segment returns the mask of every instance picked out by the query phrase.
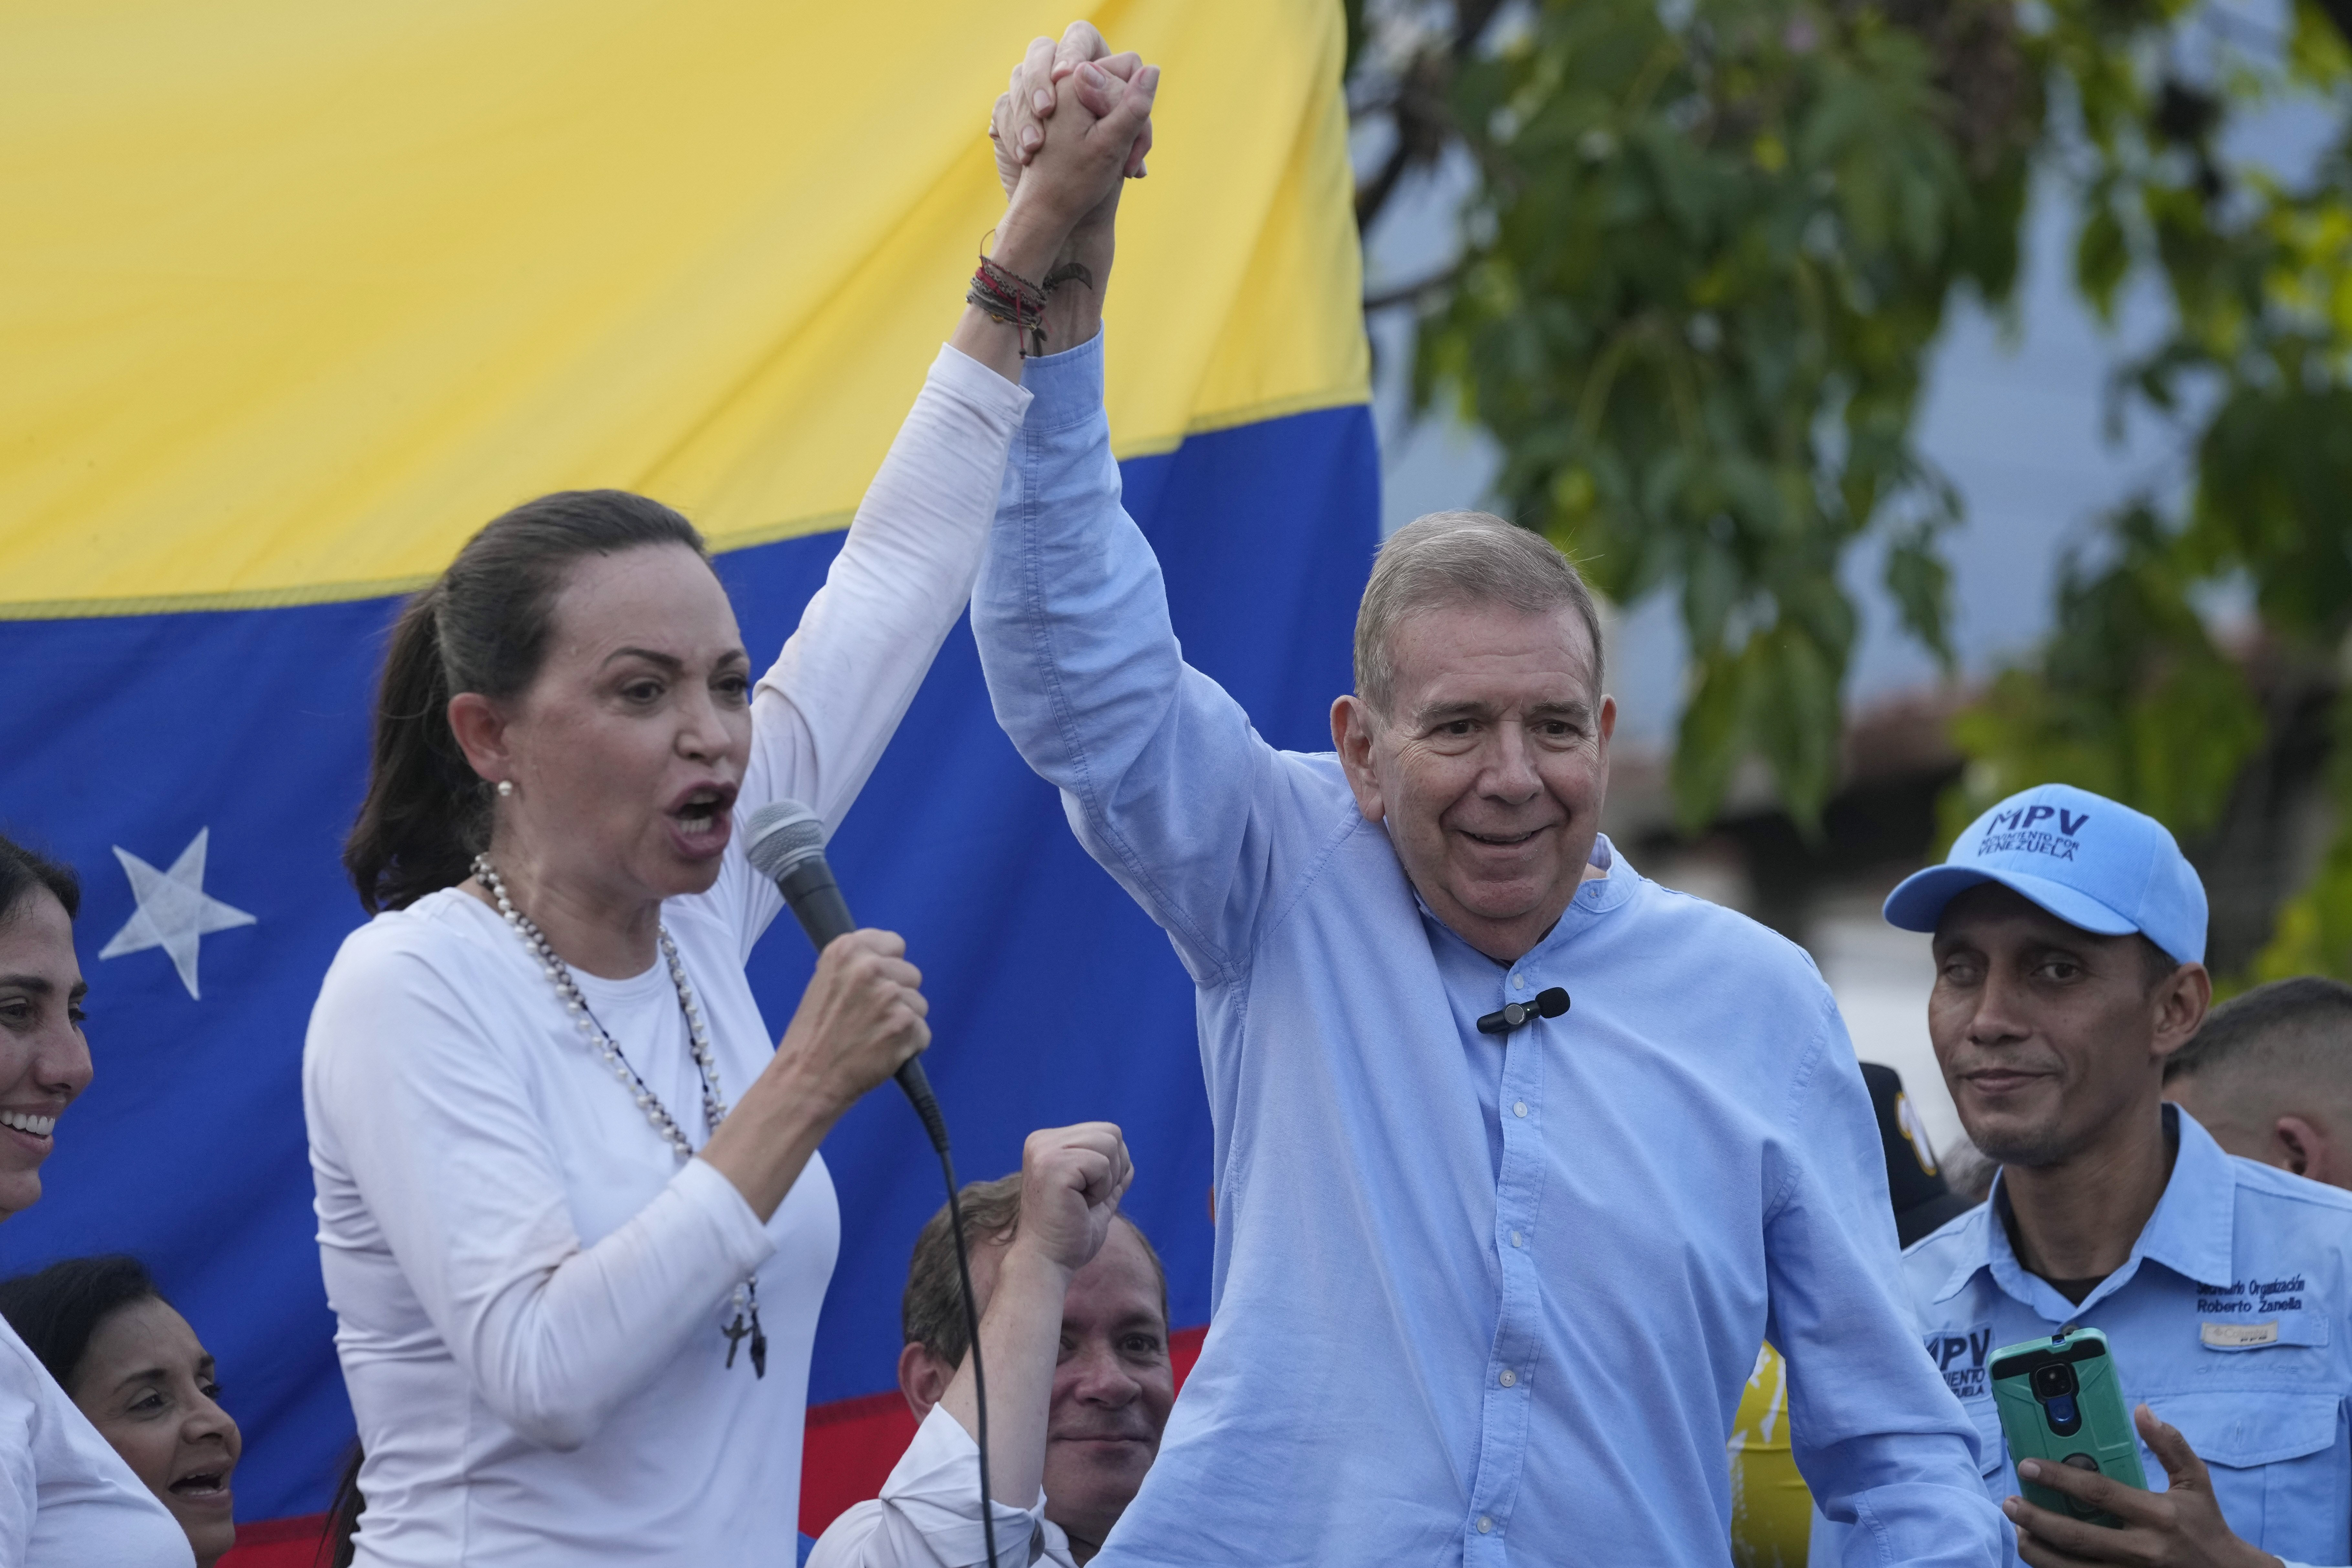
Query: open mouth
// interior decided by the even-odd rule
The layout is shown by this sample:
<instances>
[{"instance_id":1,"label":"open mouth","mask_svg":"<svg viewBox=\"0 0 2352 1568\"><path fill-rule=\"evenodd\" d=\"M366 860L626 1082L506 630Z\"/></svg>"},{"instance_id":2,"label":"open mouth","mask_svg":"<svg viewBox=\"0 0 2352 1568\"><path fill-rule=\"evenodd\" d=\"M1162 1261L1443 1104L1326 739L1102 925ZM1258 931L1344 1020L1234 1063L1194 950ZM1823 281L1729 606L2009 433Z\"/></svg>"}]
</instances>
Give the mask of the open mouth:
<instances>
[{"instance_id":1,"label":"open mouth","mask_svg":"<svg viewBox=\"0 0 2352 1568\"><path fill-rule=\"evenodd\" d=\"M168 1489L174 1496L194 1500L219 1498L227 1492L227 1476L226 1471L218 1472L196 1472L173 1481Z\"/></svg>"},{"instance_id":2,"label":"open mouth","mask_svg":"<svg viewBox=\"0 0 2352 1568\"><path fill-rule=\"evenodd\" d=\"M706 840L719 832L732 802L733 790L708 786L692 792L674 810L672 815L680 831L690 842Z\"/></svg>"},{"instance_id":3,"label":"open mouth","mask_svg":"<svg viewBox=\"0 0 2352 1568\"><path fill-rule=\"evenodd\" d=\"M0 1110L0 1124L32 1137L47 1139L52 1135L57 1118L53 1116L43 1116L15 1111Z\"/></svg>"}]
</instances>

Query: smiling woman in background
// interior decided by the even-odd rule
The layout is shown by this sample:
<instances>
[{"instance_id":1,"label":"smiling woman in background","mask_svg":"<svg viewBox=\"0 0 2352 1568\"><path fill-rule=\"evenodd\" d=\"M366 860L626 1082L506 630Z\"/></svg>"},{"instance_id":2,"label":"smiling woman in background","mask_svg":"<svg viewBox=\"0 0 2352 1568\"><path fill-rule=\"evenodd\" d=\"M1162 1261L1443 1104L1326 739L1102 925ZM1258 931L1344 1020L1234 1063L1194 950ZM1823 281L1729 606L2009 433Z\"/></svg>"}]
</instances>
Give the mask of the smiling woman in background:
<instances>
[{"instance_id":1,"label":"smiling woman in background","mask_svg":"<svg viewBox=\"0 0 2352 1568\"><path fill-rule=\"evenodd\" d=\"M133 1257L109 1256L63 1260L34 1274L0 1281L0 1312L105 1440L179 1522L201 1568L209 1568L236 1543L231 1479L242 1449L239 1427L221 1406L214 1362L186 1321L161 1295L144 1267Z\"/></svg>"},{"instance_id":2,"label":"smiling woman in background","mask_svg":"<svg viewBox=\"0 0 2352 1568\"><path fill-rule=\"evenodd\" d=\"M0 1320L0 1563L18 1568L189 1568L191 1543L173 1516L108 1443L13 1327ZM53 1148L59 1118L92 1079L91 1059L82 1030L83 982L72 939L80 886L73 871L0 836L0 1220L27 1208L42 1196L41 1166Z\"/></svg>"}]
</instances>

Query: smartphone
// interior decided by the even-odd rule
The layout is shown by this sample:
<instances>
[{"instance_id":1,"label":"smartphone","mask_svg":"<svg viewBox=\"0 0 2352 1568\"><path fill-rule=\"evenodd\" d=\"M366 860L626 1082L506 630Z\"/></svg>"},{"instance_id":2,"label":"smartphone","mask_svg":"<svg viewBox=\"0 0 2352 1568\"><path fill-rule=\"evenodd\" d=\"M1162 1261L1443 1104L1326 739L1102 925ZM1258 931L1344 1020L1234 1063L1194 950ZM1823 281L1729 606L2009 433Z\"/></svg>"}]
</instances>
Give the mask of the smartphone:
<instances>
[{"instance_id":1,"label":"smartphone","mask_svg":"<svg viewBox=\"0 0 2352 1568\"><path fill-rule=\"evenodd\" d=\"M2104 1333L2093 1328L2074 1329L2003 1347L1992 1354L1989 1375L2011 1461L2032 1458L2094 1471L2144 1491L2147 1488L2135 1432ZM2105 1527L2122 1528L2122 1520L2043 1486L2021 1482L2023 1498L2037 1506Z\"/></svg>"}]
</instances>

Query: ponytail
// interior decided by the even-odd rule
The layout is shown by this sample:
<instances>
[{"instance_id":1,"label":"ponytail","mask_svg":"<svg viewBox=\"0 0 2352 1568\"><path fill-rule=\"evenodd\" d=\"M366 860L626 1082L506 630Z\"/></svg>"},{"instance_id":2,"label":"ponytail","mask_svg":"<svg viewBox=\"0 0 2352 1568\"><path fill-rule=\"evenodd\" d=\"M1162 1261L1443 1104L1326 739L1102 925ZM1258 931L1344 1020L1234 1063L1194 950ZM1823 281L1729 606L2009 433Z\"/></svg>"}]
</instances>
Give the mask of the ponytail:
<instances>
[{"instance_id":1,"label":"ponytail","mask_svg":"<svg viewBox=\"0 0 2352 1568\"><path fill-rule=\"evenodd\" d=\"M478 531L438 581L406 602L391 633L374 714L369 787L342 857L362 904L371 914L401 907L466 879L473 857L488 847L492 819L492 792L468 764L447 720L448 703L461 691L505 701L521 694L539 674L553 629L555 607L568 568L581 558L654 546L682 545L708 559L704 540L683 517L660 503L623 491L557 492L516 507Z\"/></svg>"},{"instance_id":2,"label":"ponytail","mask_svg":"<svg viewBox=\"0 0 2352 1568\"><path fill-rule=\"evenodd\" d=\"M488 789L467 762L448 722L449 684L437 630L445 584L438 582L408 601L394 628L380 685L374 716L369 787L342 859L368 912L402 908L428 893L464 881L472 857L487 843Z\"/></svg>"}]
</instances>

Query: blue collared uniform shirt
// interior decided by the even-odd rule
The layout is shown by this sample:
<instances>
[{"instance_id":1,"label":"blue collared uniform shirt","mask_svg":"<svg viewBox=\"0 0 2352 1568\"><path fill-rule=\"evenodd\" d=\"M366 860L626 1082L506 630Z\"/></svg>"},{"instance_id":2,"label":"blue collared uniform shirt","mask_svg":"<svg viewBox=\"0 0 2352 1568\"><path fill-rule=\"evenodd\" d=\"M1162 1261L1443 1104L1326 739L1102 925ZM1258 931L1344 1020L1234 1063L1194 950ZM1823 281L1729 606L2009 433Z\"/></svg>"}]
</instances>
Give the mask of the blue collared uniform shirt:
<instances>
[{"instance_id":1,"label":"blue collared uniform shirt","mask_svg":"<svg viewBox=\"0 0 2352 1568\"><path fill-rule=\"evenodd\" d=\"M1216 1218L1212 1327L1148 1479L1107 1542L1099 1564L1724 1563L1728 1554L1727 1431L1762 1338L1786 1353L1800 1463L1832 1512L1864 1520L1850 1563L1997 1564L2007 1528L1978 1483L1972 1428L1915 1341L1894 1287L1898 1263L1875 1123L1842 1020L1803 952L1740 915L1649 883L1607 845L1553 932L1515 966L1494 965L1426 919L1381 825L1360 815L1334 758L1276 751L1220 687L1181 662L1154 555L1123 509L1101 403L1100 340L1024 368L1032 392L972 611L996 714L1032 766L1058 788L1080 839L1163 927L1197 985L1199 1031L1213 1117ZM1501 1040L1476 1032L1476 1017L1554 985L1572 993L1572 1011Z\"/></svg>"},{"instance_id":2,"label":"blue collared uniform shirt","mask_svg":"<svg viewBox=\"0 0 2352 1568\"><path fill-rule=\"evenodd\" d=\"M1996 1500L2019 1492L1989 1385L1989 1353L2075 1324L2105 1333L2128 1407L2142 1402L2177 1428L2207 1464L2225 1521L2238 1536L2291 1563L2346 1564L2352 1557L2352 1437L2347 1437L2347 1399L2352 1399L2352 1195L2226 1153L2193 1119L2168 1103L2162 1113L2179 1142L2164 1194L2126 1262L2076 1306L2020 1264L1993 1202L1978 1207L1912 1246L1903 1270L1929 1359L1979 1427L1985 1491ZM1817 1525L1814 1562L1834 1561L1836 1527ZM2166 1488L2165 1469L2143 1443L2141 1460L2151 1489Z\"/></svg>"}]
</instances>

